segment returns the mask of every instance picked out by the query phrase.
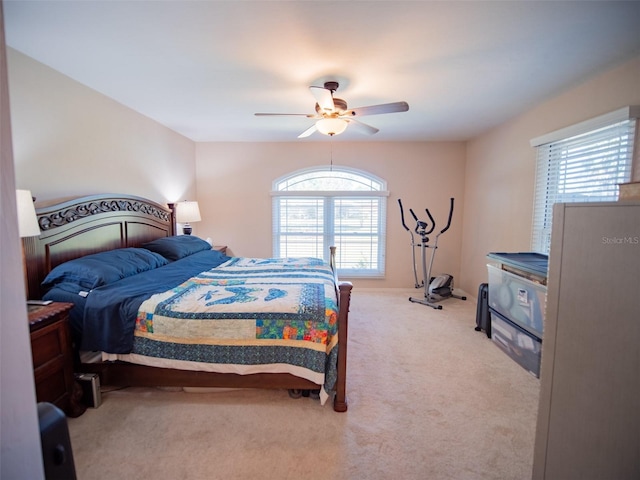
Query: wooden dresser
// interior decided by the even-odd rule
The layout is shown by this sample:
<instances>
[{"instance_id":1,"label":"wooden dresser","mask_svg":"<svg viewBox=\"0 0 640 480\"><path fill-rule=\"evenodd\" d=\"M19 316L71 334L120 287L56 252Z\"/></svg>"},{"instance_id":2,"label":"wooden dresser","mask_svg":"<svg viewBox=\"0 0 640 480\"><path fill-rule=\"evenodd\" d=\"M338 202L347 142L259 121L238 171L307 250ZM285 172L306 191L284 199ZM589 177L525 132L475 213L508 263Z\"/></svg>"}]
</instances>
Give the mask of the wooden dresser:
<instances>
[{"instance_id":1,"label":"wooden dresser","mask_svg":"<svg viewBox=\"0 0 640 480\"><path fill-rule=\"evenodd\" d=\"M55 302L48 305L40 306L28 305L28 315L30 327L31 344L37 401L53 403L60 408L70 417L76 417L85 412L86 408L81 402L82 388L75 382L72 349L69 330L68 318L69 310L74 306L69 303L59 303Z\"/></svg>"}]
</instances>

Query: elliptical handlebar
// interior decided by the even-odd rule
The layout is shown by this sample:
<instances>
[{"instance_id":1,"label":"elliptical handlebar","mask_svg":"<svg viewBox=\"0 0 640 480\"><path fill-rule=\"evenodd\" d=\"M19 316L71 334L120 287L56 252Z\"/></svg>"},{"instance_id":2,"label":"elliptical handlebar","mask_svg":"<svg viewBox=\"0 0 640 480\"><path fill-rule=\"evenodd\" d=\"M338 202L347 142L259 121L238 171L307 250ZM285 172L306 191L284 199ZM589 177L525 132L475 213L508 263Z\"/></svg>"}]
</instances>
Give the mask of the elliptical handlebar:
<instances>
[{"instance_id":1,"label":"elliptical handlebar","mask_svg":"<svg viewBox=\"0 0 640 480\"><path fill-rule=\"evenodd\" d=\"M452 196L450 199L450 209L447 223L445 227L440 231L439 235L444 233L450 228L452 220L452 217L454 209L454 199Z\"/></svg>"},{"instance_id":2,"label":"elliptical handlebar","mask_svg":"<svg viewBox=\"0 0 640 480\"><path fill-rule=\"evenodd\" d=\"M401 199L398 199L399 207L400 205L401 220L402 224L405 229L405 230L410 231L409 227L406 225L404 217L403 207Z\"/></svg>"},{"instance_id":3,"label":"elliptical handlebar","mask_svg":"<svg viewBox=\"0 0 640 480\"><path fill-rule=\"evenodd\" d=\"M435 221L428 208L425 209L431 223L431 228L430 230L425 232L427 234L428 234L432 233L435 228Z\"/></svg>"},{"instance_id":4,"label":"elliptical handlebar","mask_svg":"<svg viewBox=\"0 0 640 480\"><path fill-rule=\"evenodd\" d=\"M430 223L419 220L418 218L412 209L409 210L416 222L416 226L414 230L416 234L420 235L421 237L425 237L433 231L435 227L435 222L434 224L433 218L427 208L426 211L428 215L431 222L431 227L428 231L427 229ZM422 241L429 241L427 239Z\"/></svg>"},{"instance_id":5,"label":"elliptical handlebar","mask_svg":"<svg viewBox=\"0 0 640 480\"><path fill-rule=\"evenodd\" d=\"M428 208L424 208L429 219L431 227L427 232L428 222L420 221L413 210L410 207L409 210L416 223L415 233L428 235L433 232L436 226L434 219ZM451 196L450 201L450 209L446 226L440 231L438 235L445 233L450 228L453 216L455 199ZM401 219L402 225L407 231L411 232L411 229L406 224L404 215L404 211L401 199L398 199L398 203L400 208Z\"/></svg>"}]
</instances>

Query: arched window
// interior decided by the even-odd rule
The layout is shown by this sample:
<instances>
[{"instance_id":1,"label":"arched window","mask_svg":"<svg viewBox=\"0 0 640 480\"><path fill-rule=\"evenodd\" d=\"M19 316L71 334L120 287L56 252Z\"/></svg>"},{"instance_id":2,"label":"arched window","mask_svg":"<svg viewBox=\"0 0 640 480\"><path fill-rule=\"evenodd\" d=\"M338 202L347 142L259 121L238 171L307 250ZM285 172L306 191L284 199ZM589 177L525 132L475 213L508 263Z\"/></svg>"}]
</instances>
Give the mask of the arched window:
<instances>
[{"instance_id":1,"label":"arched window","mask_svg":"<svg viewBox=\"0 0 640 480\"><path fill-rule=\"evenodd\" d=\"M333 166L296 171L273 182L273 239L274 257L290 257L309 256L328 259L330 246L337 246L336 262L339 274L346 277L357 276L380 277L384 275L386 209L386 182L367 172L343 167Z\"/></svg>"}]
</instances>

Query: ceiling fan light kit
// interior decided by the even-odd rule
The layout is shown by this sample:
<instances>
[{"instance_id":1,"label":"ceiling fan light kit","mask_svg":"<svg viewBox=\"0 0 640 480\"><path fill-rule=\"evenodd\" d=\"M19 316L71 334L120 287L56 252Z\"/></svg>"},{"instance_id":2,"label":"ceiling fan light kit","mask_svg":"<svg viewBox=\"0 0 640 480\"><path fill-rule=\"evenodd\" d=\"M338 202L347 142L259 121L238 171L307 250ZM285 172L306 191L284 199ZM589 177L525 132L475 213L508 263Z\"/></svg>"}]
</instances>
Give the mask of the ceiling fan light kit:
<instances>
[{"instance_id":1,"label":"ceiling fan light kit","mask_svg":"<svg viewBox=\"0 0 640 480\"><path fill-rule=\"evenodd\" d=\"M348 125L346 121L340 118L324 118L317 121L316 124L316 129L321 133L326 135L331 136L337 135L343 133L346 129Z\"/></svg>"},{"instance_id":2,"label":"ceiling fan light kit","mask_svg":"<svg viewBox=\"0 0 640 480\"><path fill-rule=\"evenodd\" d=\"M304 116L308 118L317 119L316 123L300 134L297 138L304 138L317 131L325 135L332 136L343 133L349 124L362 133L370 135L377 133L378 129L358 121L354 117L387 113L402 112L408 111L409 107L406 102L399 102L355 108L349 110L345 100L333 97L333 93L340 87L337 81L326 81L323 87L315 86L310 86L309 89L316 100L315 109L315 114L257 113L256 116Z\"/></svg>"}]
</instances>

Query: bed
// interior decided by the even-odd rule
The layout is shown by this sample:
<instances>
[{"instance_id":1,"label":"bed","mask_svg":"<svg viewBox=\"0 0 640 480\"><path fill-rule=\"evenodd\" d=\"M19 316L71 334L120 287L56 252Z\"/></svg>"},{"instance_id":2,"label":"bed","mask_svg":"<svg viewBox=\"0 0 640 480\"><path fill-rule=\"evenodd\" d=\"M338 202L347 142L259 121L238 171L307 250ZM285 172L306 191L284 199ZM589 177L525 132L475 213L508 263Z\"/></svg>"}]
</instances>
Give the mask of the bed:
<instances>
[{"instance_id":1,"label":"bed","mask_svg":"<svg viewBox=\"0 0 640 480\"><path fill-rule=\"evenodd\" d=\"M77 372L99 374L102 385L124 386L221 387L286 389L292 392L316 391L323 404L332 397L334 411L347 411L346 386L348 315L352 285L348 282L339 282L335 273L335 248L331 248L331 259L328 263L312 258L267 259L227 257L196 236L176 236L174 205L165 206L140 197L125 195L93 195L35 207L42 235L23 239L29 298L41 298L72 303L70 322ZM86 351L101 352L97 359L87 360Z\"/></svg>"}]
</instances>

